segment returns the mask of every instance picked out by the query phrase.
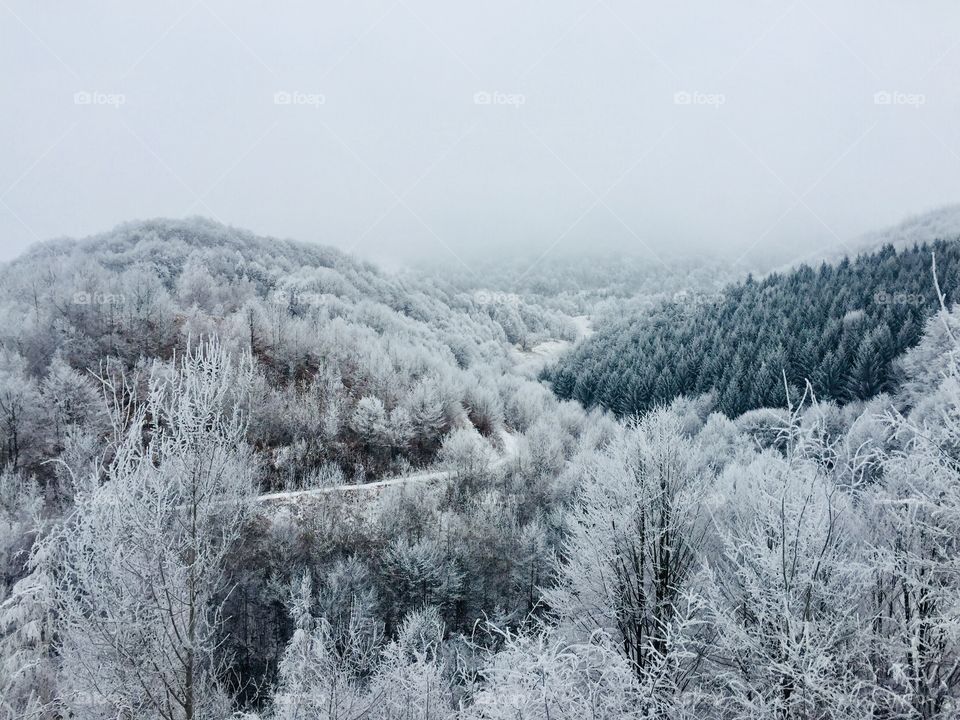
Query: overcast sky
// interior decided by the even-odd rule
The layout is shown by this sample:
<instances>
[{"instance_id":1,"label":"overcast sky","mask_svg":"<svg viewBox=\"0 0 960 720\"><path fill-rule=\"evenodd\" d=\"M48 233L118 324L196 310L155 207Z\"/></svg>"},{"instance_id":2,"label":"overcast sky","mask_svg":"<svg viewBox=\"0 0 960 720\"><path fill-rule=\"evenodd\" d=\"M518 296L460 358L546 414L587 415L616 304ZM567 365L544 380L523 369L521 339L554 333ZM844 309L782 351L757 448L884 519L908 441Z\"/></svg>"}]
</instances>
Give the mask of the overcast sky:
<instances>
[{"instance_id":1,"label":"overcast sky","mask_svg":"<svg viewBox=\"0 0 960 720\"><path fill-rule=\"evenodd\" d=\"M265 234L330 243L374 259L470 258L477 252L555 251L600 247L661 254L713 250L733 257L805 253L960 198L960 3L949 1L778 2L484 1L359 0L273 3L226 0L73 3L0 0L0 246L0 259L9 259L39 238L88 235L136 218L203 215Z\"/></svg>"}]
</instances>

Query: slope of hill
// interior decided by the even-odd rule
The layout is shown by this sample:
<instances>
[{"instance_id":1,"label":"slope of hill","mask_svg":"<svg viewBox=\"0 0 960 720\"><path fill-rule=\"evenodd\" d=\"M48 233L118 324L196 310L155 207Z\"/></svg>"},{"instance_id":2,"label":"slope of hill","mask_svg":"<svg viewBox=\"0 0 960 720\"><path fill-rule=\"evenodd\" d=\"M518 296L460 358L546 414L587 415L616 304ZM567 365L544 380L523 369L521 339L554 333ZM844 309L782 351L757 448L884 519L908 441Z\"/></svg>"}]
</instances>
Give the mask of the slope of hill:
<instances>
[{"instance_id":1,"label":"slope of hill","mask_svg":"<svg viewBox=\"0 0 960 720\"><path fill-rule=\"evenodd\" d=\"M622 415L644 411L679 396L713 392L720 408L731 417L754 408L785 405L784 373L789 385L800 388L809 379L819 397L843 401L869 398L896 385L890 361L917 342L925 320L938 308L930 271L931 252L936 252L940 282L947 288L960 288L960 245L943 241L897 252L891 245L875 253L816 269L804 266L786 274L774 273L760 281L749 278L716 296L694 296L665 304L650 315L632 316L604 328L546 372L558 396L608 408Z\"/></svg>"},{"instance_id":2,"label":"slope of hill","mask_svg":"<svg viewBox=\"0 0 960 720\"><path fill-rule=\"evenodd\" d=\"M833 263L840 262L847 254L862 254L875 252L887 245L891 245L898 250L908 249L914 245L934 242L938 240L960 237L960 204L951 204L909 216L896 224L853 238L841 246L826 252L822 251L801 258L787 266L779 268L784 273L802 264L817 265L823 262Z\"/></svg>"},{"instance_id":3,"label":"slope of hill","mask_svg":"<svg viewBox=\"0 0 960 720\"><path fill-rule=\"evenodd\" d=\"M170 360L192 338L215 335L235 350L251 349L257 362L259 388L251 424L251 443L266 454L268 489L338 481L341 476L399 474L432 461L449 431L468 426L495 440L504 425L523 431L554 401L543 386L513 374L509 349L517 337L549 340L574 333L572 320L559 313L521 304L509 314L428 279L392 276L330 248L259 236L201 219L159 220L127 224L98 237L46 242L0 269L0 428L10 440L0 450L0 462L48 477L52 469L40 463L63 449L69 427L87 426L98 391L91 374L135 377L145 362ZM57 394L74 398L56 416Z\"/></svg>"},{"instance_id":4,"label":"slope of hill","mask_svg":"<svg viewBox=\"0 0 960 720\"><path fill-rule=\"evenodd\" d=\"M202 524L218 535L231 502L248 500L251 508L225 562L232 585L221 616L223 660L231 678L244 678L230 692L253 704L260 681L271 682L292 627L283 608L284 587L309 569L330 591L342 580L347 613L361 611L392 634L406 615L433 603L451 632L468 634L480 616L526 617L536 601L535 588L549 579L572 484L562 473L576 455L595 448L617 430L613 418L558 399L517 364L515 338L550 343L577 334L574 318L519 301L497 306L431 278L392 275L329 248L272 239L198 219L132 223L97 237L46 242L0 269L0 659L0 718L20 717L49 679L53 654L22 663L30 672L10 677L11 658L21 651L23 616L45 607L28 596L37 537L82 537L77 525L104 519L88 504L95 495L131 492L108 503L128 514L142 512L136 526L161 528L165 540L178 537L187 508L200 497L212 514ZM121 539L118 554L129 556L133 547L154 549L161 540L91 529L95 545L108 536ZM192 459L166 461L154 440L181 431L173 443ZM163 499L146 500L156 464L170 468ZM198 494L186 486L198 476L217 479ZM403 578L410 568L429 575L408 584ZM126 462L142 451L150 462ZM160 398L177 407L165 415Z\"/></svg>"},{"instance_id":5,"label":"slope of hill","mask_svg":"<svg viewBox=\"0 0 960 720\"><path fill-rule=\"evenodd\" d=\"M859 251L871 251L888 244L892 245L897 249L904 249L916 244L960 236L960 204L952 204L910 216L893 226L865 234L853 244L853 249Z\"/></svg>"}]
</instances>

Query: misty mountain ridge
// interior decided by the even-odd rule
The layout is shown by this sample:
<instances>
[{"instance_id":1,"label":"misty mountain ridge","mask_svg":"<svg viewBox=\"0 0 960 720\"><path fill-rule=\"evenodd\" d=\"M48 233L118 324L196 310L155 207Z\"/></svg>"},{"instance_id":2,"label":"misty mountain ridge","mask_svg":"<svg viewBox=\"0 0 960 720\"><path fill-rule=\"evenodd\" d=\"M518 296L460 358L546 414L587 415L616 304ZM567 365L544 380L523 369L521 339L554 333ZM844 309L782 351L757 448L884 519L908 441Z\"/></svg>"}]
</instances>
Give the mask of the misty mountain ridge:
<instances>
[{"instance_id":1,"label":"misty mountain ridge","mask_svg":"<svg viewBox=\"0 0 960 720\"><path fill-rule=\"evenodd\" d=\"M946 205L924 212L911 215L899 222L881 229L865 233L827 251L813 253L779 267L776 271L786 271L801 264L816 265L822 262L836 263L852 255L874 252L887 245L899 250L940 240L950 241L960 239L960 203Z\"/></svg>"}]
</instances>

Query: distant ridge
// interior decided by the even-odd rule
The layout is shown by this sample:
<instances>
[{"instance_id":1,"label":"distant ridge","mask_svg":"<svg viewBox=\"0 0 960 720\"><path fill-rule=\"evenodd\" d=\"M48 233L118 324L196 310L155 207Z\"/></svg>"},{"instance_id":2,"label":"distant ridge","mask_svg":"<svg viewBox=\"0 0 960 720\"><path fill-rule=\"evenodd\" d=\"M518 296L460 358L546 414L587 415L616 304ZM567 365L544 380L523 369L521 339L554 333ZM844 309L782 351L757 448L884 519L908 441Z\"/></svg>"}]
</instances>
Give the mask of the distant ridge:
<instances>
[{"instance_id":1,"label":"distant ridge","mask_svg":"<svg viewBox=\"0 0 960 720\"><path fill-rule=\"evenodd\" d=\"M803 264L816 266L824 262L832 264L842 261L844 257L874 252L889 244L899 251L913 246L944 240L948 241L960 239L960 202L911 215L900 222L882 229L868 232L829 250L818 250L777 268L774 272L784 272L794 269Z\"/></svg>"}]
</instances>

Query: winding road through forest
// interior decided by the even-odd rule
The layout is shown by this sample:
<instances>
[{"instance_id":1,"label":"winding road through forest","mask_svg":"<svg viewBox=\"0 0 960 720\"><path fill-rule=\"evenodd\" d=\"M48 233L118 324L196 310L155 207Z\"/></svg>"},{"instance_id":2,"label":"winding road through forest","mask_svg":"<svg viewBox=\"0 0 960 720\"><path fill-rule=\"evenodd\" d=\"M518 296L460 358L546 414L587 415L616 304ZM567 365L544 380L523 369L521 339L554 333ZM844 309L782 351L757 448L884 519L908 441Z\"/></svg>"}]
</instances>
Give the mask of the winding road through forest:
<instances>
[{"instance_id":1,"label":"winding road through forest","mask_svg":"<svg viewBox=\"0 0 960 720\"><path fill-rule=\"evenodd\" d=\"M310 489L276 492L264 494L257 497L256 502L261 503L300 499L335 493L359 493L371 491L386 487L404 484L424 483L447 480L454 475L454 470L430 470L358 484L343 484ZM503 450L490 466L491 470L502 468L517 459L519 452L518 436L505 430L499 430Z\"/></svg>"}]
</instances>

